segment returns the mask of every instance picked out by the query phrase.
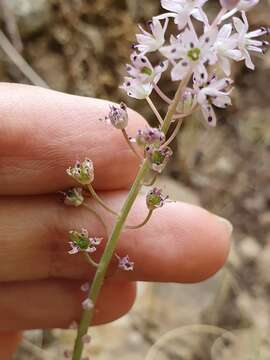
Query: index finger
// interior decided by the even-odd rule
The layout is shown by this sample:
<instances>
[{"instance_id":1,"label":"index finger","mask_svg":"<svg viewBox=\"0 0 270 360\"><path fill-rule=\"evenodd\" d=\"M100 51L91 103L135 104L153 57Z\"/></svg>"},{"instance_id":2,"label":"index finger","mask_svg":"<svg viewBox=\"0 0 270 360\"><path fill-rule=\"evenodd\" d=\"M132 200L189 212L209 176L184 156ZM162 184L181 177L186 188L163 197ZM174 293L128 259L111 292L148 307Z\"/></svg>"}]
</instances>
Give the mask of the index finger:
<instances>
[{"instance_id":1,"label":"index finger","mask_svg":"<svg viewBox=\"0 0 270 360\"><path fill-rule=\"evenodd\" d=\"M0 194L5 195L50 193L75 184L66 174L65 170L77 160L82 160L87 157L93 161L95 166L95 187L100 190L125 188L131 183L138 169L138 161L126 144L120 131L103 124L98 120L108 113L109 102L102 100L71 95L27 85L1 83L0 88ZM129 110L130 123L128 131L132 136L137 128L144 126L145 122L141 116L133 111Z\"/></svg>"}]
</instances>

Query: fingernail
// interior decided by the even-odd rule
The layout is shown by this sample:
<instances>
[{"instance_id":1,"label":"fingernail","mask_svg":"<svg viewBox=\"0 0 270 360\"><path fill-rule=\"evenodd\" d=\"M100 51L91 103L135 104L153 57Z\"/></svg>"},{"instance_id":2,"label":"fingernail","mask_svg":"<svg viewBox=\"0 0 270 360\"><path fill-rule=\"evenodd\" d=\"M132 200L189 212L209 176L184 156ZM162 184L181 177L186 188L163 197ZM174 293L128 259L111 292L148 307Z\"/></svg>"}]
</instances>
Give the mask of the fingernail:
<instances>
[{"instance_id":1,"label":"fingernail","mask_svg":"<svg viewBox=\"0 0 270 360\"><path fill-rule=\"evenodd\" d=\"M217 216L218 221L220 221L226 228L226 230L229 236L231 236L231 235L233 231L233 226L230 221L229 221L226 219L222 217Z\"/></svg>"}]
</instances>

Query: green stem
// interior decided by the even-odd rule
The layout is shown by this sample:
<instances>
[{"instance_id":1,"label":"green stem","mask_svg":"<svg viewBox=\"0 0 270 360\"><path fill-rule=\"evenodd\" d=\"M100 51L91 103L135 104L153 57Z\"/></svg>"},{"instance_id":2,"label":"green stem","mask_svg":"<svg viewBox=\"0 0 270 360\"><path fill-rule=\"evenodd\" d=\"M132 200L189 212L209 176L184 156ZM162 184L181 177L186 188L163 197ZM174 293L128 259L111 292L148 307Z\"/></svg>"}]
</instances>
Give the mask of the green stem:
<instances>
[{"instance_id":1,"label":"green stem","mask_svg":"<svg viewBox=\"0 0 270 360\"><path fill-rule=\"evenodd\" d=\"M120 215L115 225L110 238L107 243L94 278L88 295L92 302L95 304L104 280L105 274L110 262L117 243L119 237L125 221L134 202L139 192L141 186L141 182L146 174L148 170L148 160L145 160L141 167L139 172L124 204ZM79 326L74 348L73 356L72 360L80 360L82 355L83 347L82 337L86 334L90 323L92 319L94 314L94 310L84 310L81 321Z\"/></svg>"},{"instance_id":2,"label":"green stem","mask_svg":"<svg viewBox=\"0 0 270 360\"><path fill-rule=\"evenodd\" d=\"M90 184L88 185L87 186L87 187L89 191L93 197L99 204L100 205L109 212L113 214L114 215L118 216L118 213L113 210L108 206L104 203L104 202L98 195L95 191L91 184Z\"/></svg>"},{"instance_id":3,"label":"green stem","mask_svg":"<svg viewBox=\"0 0 270 360\"><path fill-rule=\"evenodd\" d=\"M152 215L153 211L154 210L150 210L148 213L148 214L144 220L144 221L139 224L134 226L128 225L125 227L128 229L137 229L143 227L150 219Z\"/></svg>"},{"instance_id":4,"label":"green stem","mask_svg":"<svg viewBox=\"0 0 270 360\"><path fill-rule=\"evenodd\" d=\"M88 296L91 301L95 305L103 283L109 265L125 222L139 192L144 179L149 170L149 163L147 159L145 159L141 166L136 178L131 188L127 198L118 217L99 263L99 266L96 272L90 288ZM84 310L78 330L77 337L75 342L72 360L80 360L82 355L83 347L82 337L87 333L88 328L91 323L94 314L94 310ZM161 130L166 134L167 133L180 100L192 74L192 70L191 69L186 78L180 84L176 93L173 101L169 108L164 120Z\"/></svg>"},{"instance_id":5,"label":"green stem","mask_svg":"<svg viewBox=\"0 0 270 360\"><path fill-rule=\"evenodd\" d=\"M100 214L99 214L94 210L85 202L84 203L83 201L82 206L85 208L95 216L101 223L105 230L106 235L108 235L108 232L107 227L104 220L103 219Z\"/></svg>"},{"instance_id":6,"label":"green stem","mask_svg":"<svg viewBox=\"0 0 270 360\"><path fill-rule=\"evenodd\" d=\"M94 261L90 256L89 254L85 252L84 254L86 259L89 264L89 265L93 266L97 268L99 265L99 264Z\"/></svg>"},{"instance_id":7,"label":"green stem","mask_svg":"<svg viewBox=\"0 0 270 360\"><path fill-rule=\"evenodd\" d=\"M150 181L146 182L147 181L143 182L143 185L149 187L153 185L154 185L155 182L157 178L157 174L155 174Z\"/></svg>"},{"instance_id":8,"label":"green stem","mask_svg":"<svg viewBox=\"0 0 270 360\"><path fill-rule=\"evenodd\" d=\"M125 140L129 147L140 162L143 160L143 157L138 153L136 149L130 141L127 133L125 129L122 129L122 133L125 139Z\"/></svg>"}]
</instances>

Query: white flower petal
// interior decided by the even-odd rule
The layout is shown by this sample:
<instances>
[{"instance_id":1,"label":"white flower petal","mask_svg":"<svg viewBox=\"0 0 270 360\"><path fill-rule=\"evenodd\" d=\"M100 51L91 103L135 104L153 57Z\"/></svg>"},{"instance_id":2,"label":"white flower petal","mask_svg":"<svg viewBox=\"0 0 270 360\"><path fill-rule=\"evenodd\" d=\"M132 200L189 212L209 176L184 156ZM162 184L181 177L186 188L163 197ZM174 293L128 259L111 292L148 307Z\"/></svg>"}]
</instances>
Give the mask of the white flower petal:
<instances>
[{"instance_id":1,"label":"white flower petal","mask_svg":"<svg viewBox=\"0 0 270 360\"><path fill-rule=\"evenodd\" d=\"M179 12L183 9L184 2L180 0L161 0L161 6L166 10L178 13Z\"/></svg>"},{"instance_id":2,"label":"white flower petal","mask_svg":"<svg viewBox=\"0 0 270 360\"><path fill-rule=\"evenodd\" d=\"M189 65L188 61L184 60L180 62L175 66L174 66L171 72L171 77L173 81L178 81L183 79L187 74L189 70Z\"/></svg>"},{"instance_id":3,"label":"white flower petal","mask_svg":"<svg viewBox=\"0 0 270 360\"><path fill-rule=\"evenodd\" d=\"M209 103L205 103L205 104L201 106L202 113L205 121L207 124L208 125L212 127L215 127L217 123L217 120L215 112L213 108Z\"/></svg>"}]
</instances>

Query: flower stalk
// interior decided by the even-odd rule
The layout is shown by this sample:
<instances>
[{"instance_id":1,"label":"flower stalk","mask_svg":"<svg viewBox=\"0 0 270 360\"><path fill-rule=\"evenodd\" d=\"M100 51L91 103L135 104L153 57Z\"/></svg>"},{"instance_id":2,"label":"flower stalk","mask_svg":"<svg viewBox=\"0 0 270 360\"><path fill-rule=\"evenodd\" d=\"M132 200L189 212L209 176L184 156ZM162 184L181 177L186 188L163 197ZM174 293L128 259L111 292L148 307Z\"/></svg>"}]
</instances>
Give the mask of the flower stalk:
<instances>
[{"instance_id":1,"label":"flower stalk","mask_svg":"<svg viewBox=\"0 0 270 360\"><path fill-rule=\"evenodd\" d=\"M130 211L138 195L143 182L149 170L150 170L149 162L146 158L141 166L141 167L131 188L127 198L121 210L110 237L107 242L105 249L101 258L95 275L88 294L88 297L92 302L95 305L103 283L109 265L113 256L120 235ZM82 316L79 326L75 343L72 360L81 360L82 353L84 345L82 338L86 334L94 315L94 308L90 310L84 310ZM177 108L177 106L190 79L192 72L190 69L187 77L181 82L175 95L173 102L169 107L161 129L165 135L168 131Z\"/></svg>"},{"instance_id":2,"label":"flower stalk","mask_svg":"<svg viewBox=\"0 0 270 360\"><path fill-rule=\"evenodd\" d=\"M118 216L118 213L109 207L99 196L95 191L92 185L90 184L88 184L87 187L90 193L100 206L101 206L106 210L112 214L116 216Z\"/></svg>"},{"instance_id":3,"label":"flower stalk","mask_svg":"<svg viewBox=\"0 0 270 360\"><path fill-rule=\"evenodd\" d=\"M145 218L140 224L136 225L128 225L124 228L131 229L137 229L143 227L150 219L153 213L153 210L149 210L149 211L146 217Z\"/></svg>"},{"instance_id":4,"label":"flower stalk","mask_svg":"<svg viewBox=\"0 0 270 360\"><path fill-rule=\"evenodd\" d=\"M167 202L168 196L164 196L161 189L154 187L146 194L147 216L140 224L134 226L126 225L126 221L143 185L152 186L158 175L162 172L173 153L169 145L177 135L185 118L198 109L201 111L204 123L211 127L217 126L216 108L225 108L231 104L231 61L244 61L249 70L255 69L249 52L263 54L270 42L257 39L270 33L270 29L263 27L250 32L246 12L257 4L260 0L220 0L221 9L211 25L203 7L207 0L161 0L161 6L169 12L153 18L148 24L149 32L140 27L141 34L136 35L138 45L134 44L130 63L126 67L128 73L121 88L132 98L146 100L158 120L158 126L139 129L135 138L129 137L126 131L129 119L128 107L123 103L111 105L109 113L105 118L100 120L121 131L129 147L140 162L139 170L122 208L119 213L110 208L95 191L92 185L94 178L94 167L91 160L77 161L74 166L67 169L67 174L84 187L87 187L89 192L99 205L115 216L115 222L98 264L90 256L103 239L89 236L87 229L69 231L71 249L68 253L72 255L83 252L88 263L96 269L94 277L83 289L89 294L82 304L83 310L73 351L72 360L81 360L86 334L95 313L95 306L109 266L114 255L118 260L118 269L131 272L134 268L134 263L127 253L123 258L116 253L116 248L123 229L138 229L147 223L156 209L160 208ZM85 203L82 188L74 188L65 194L65 204L71 206L84 206L94 213L106 229L103 219ZM158 83L162 76L169 68L171 80L177 82L178 88L172 100L159 88ZM163 119L150 97L154 90L168 106L165 118ZM156 65L152 64L148 55L157 51L163 56L163 61ZM168 37L166 33L171 18L177 27L178 32ZM199 35L193 23L194 19L203 23L203 29ZM230 23L222 24L224 20L228 19L239 12L238 16L232 18ZM173 130L170 137L166 136L172 125Z\"/></svg>"}]
</instances>

